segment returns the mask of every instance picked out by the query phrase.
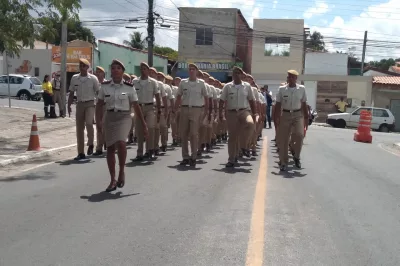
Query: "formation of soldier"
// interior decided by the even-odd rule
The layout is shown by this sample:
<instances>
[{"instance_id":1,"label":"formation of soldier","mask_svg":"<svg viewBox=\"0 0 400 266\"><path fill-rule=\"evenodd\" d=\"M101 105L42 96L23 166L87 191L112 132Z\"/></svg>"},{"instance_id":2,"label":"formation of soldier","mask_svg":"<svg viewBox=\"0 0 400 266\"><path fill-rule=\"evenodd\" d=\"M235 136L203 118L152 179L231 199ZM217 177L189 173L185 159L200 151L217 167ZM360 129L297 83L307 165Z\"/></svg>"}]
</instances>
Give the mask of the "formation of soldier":
<instances>
[{"instance_id":1,"label":"formation of soldier","mask_svg":"<svg viewBox=\"0 0 400 266\"><path fill-rule=\"evenodd\" d=\"M137 141L137 155L134 161L141 161L145 159L153 159L161 152L167 152L168 128L172 129L172 145L176 146L181 145L182 158L181 165L196 166L197 158L205 152L209 152L217 143L228 139L228 160L226 167L235 167L239 157L244 156L248 157L257 156L256 146L261 134L267 114L267 104L266 97L255 82L254 78L238 67L233 67L232 82L224 84L202 71L194 64L188 64L189 79L174 78L158 71L143 61L140 65L141 77L131 76L125 73L125 67L122 62L114 59L111 65L111 81L104 80L105 72L101 67L96 67L96 76L86 73L90 63L83 59L80 62L80 74L74 75L71 81L70 91L77 94L77 106L76 110L77 124L78 160L85 158L84 147L84 129L86 125L88 137L88 155L101 155L104 147L107 151L107 162L110 170L111 182L106 191L112 191L125 185L124 169L126 158L126 145ZM282 86L278 92L277 103L282 112L275 112L274 122L283 126L285 135L287 128L291 129L289 121L293 115L286 116L288 96ZM302 140L299 141L297 129L301 126L298 122L292 138L296 151L295 161L298 166ZM93 118L96 112L97 140L96 150L93 154ZM115 165L115 152L119 157L119 174L116 180ZM283 154L280 158L281 170L285 170L287 159ZM300 101L306 100L305 91L298 88ZM68 110L70 113L72 100L68 102ZM286 145L287 141L281 139L279 143ZM289 114L295 113L299 110L289 110ZM296 116L297 122L300 116Z\"/></svg>"}]
</instances>

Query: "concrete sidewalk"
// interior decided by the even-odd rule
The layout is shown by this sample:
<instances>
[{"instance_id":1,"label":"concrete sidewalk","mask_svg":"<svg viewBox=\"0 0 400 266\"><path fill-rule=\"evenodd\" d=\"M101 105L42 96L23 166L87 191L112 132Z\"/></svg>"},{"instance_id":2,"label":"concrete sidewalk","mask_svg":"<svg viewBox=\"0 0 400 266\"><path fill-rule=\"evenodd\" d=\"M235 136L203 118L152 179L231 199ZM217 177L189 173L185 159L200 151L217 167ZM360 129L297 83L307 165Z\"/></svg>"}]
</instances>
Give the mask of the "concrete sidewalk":
<instances>
[{"instance_id":1,"label":"concrete sidewalk","mask_svg":"<svg viewBox=\"0 0 400 266\"><path fill-rule=\"evenodd\" d=\"M76 146L76 138L75 121L69 118L44 119L42 113L36 113L41 149L39 152L26 152L29 143L32 120L35 110L16 108L8 108L0 107L0 168L7 165L44 157L54 154L66 149Z\"/></svg>"}]
</instances>

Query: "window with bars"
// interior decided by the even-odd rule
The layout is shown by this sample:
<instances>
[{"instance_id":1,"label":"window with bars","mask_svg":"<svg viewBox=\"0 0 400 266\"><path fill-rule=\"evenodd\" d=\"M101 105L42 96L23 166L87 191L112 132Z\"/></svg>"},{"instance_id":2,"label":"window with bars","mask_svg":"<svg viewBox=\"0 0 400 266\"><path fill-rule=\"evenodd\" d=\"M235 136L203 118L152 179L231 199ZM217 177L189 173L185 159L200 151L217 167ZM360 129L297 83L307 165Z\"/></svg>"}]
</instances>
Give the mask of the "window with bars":
<instances>
[{"instance_id":1,"label":"window with bars","mask_svg":"<svg viewBox=\"0 0 400 266\"><path fill-rule=\"evenodd\" d=\"M197 28L196 31L196 45L212 45L213 43L213 33L211 28Z\"/></svg>"}]
</instances>

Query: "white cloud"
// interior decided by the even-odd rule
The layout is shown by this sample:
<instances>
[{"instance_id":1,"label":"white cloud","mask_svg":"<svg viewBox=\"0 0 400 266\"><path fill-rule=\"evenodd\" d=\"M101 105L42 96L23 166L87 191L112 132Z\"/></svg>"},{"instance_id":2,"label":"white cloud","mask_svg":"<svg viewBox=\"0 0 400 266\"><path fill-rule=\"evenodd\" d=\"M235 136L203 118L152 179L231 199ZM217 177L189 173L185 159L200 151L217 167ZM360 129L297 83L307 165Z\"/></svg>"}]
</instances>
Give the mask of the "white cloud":
<instances>
[{"instance_id":1,"label":"white cloud","mask_svg":"<svg viewBox=\"0 0 400 266\"><path fill-rule=\"evenodd\" d=\"M390 0L389 2L380 4L372 5L368 7L357 16L345 21L342 17L337 16L325 27L311 27L311 31L315 30L320 32L325 36L328 50L335 52L337 50L347 52L349 47L355 47L355 55L361 58L362 50L362 40L364 37L364 30L368 31L368 38L366 53L366 61L376 60L380 60L386 57L400 58L400 28L398 25L399 15L395 12L388 12L388 10L396 10L400 5L400 0ZM339 38L344 38L348 40L341 44L338 39L332 39L332 37Z\"/></svg>"},{"instance_id":2,"label":"white cloud","mask_svg":"<svg viewBox=\"0 0 400 266\"><path fill-rule=\"evenodd\" d=\"M275 9L277 6L278 2L279 1L275 0L273 2L273 7L271 8Z\"/></svg>"},{"instance_id":3,"label":"white cloud","mask_svg":"<svg viewBox=\"0 0 400 266\"><path fill-rule=\"evenodd\" d=\"M313 15L320 15L328 12L330 9L329 5L325 2L316 0L318 1L315 1L315 6L313 7L308 8L303 14L304 18L310 19Z\"/></svg>"}]
</instances>

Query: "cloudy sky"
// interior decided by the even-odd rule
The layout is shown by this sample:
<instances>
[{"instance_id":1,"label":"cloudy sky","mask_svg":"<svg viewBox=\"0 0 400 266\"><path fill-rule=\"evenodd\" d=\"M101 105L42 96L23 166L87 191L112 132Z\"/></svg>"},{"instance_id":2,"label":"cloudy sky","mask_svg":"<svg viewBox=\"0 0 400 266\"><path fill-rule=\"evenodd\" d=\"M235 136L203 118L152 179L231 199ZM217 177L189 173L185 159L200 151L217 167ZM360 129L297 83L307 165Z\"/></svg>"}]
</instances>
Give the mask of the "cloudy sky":
<instances>
[{"instance_id":1,"label":"cloudy sky","mask_svg":"<svg viewBox=\"0 0 400 266\"><path fill-rule=\"evenodd\" d=\"M310 1L304 0L229 0L222 1L207 0L154 0L156 12L169 21L173 25L178 25L172 21L179 19L178 7L186 7L190 6L203 7L240 8L251 27L255 18L303 18L306 26L310 27L311 31L316 30L321 32L325 37L327 44L327 48L331 51L341 50L347 52L349 47L353 47L352 51L361 58L362 42L364 31L368 29L368 36L367 61L373 59L378 60L388 57L400 58L400 0L325 0ZM82 0L82 9L80 13L80 21L87 21L84 25L90 28L98 39L111 41L122 44L123 40L129 39L129 33L135 30L125 28L125 26L135 26L146 35L145 21L130 24L126 22L117 23L104 20L146 18L147 6L147 0ZM156 43L165 46L169 46L177 50L178 43L177 38L178 34L177 27L170 29L156 29Z\"/></svg>"}]
</instances>

